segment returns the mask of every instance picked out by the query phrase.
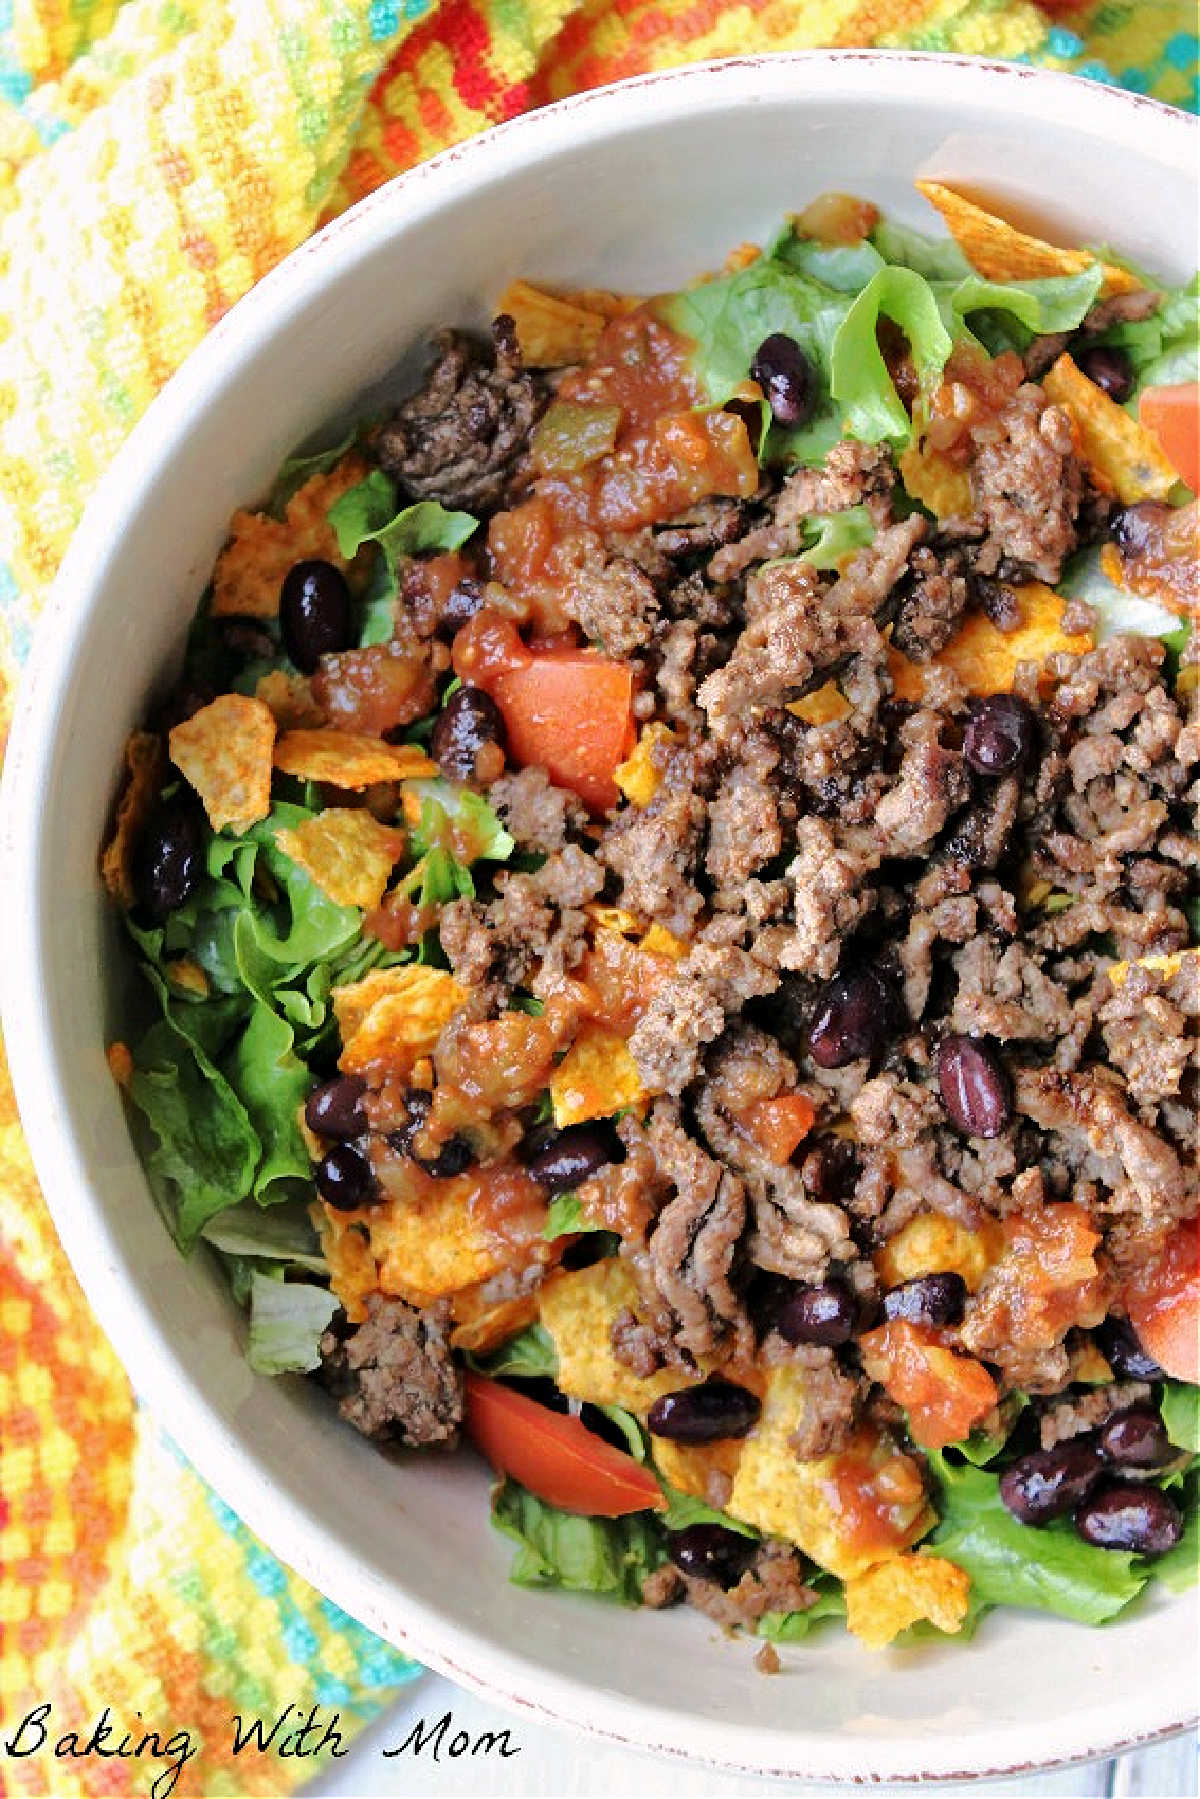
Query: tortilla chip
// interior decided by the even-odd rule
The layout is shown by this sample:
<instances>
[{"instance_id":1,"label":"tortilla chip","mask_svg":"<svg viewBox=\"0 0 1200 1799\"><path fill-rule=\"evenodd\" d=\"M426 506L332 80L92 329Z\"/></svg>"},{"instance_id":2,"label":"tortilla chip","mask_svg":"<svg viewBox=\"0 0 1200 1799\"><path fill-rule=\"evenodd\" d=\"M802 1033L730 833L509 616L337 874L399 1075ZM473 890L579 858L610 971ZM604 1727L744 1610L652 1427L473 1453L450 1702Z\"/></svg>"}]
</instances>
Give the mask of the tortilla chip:
<instances>
[{"instance_id":1,"label":"tortilla chip","mask_svg":"<svg viewBox=\"0 0 1200 1799\"><path fill-rule=\"evenodd\" d=\"M658 923L653 923L641 939L640 947L649 954L661 955L677 961L687 954L688 945L666 927Z\"/></svg>"},{"instance_id":2,"label":"tortilla chip","mask_svg":"<svg viewBox=\"0 0 1200 1799\"><path fill-rule=\"evenodd\" d=\"M116 1040L109 1045L106 1054L106 1059L112 1077L118 1086L123 1089L128 1087L134 1071L134 1064L131 1052L127 1044L121 1040Z\"/></svg>"},{"instance_id":3,"label":"tortilla chip","mask_svg":"<svg viewBox=\"0 0 1200 1799\"><path fill-rule=\"evenodd\" d=\"M705 1445L687 1445L659 1437L653 1437L652 1459L664 1479L678 1491L711 1504L709 1497L710 1481L713 1476L731 1482L736 1474L742 1451L742 1439L727 1438Z\"/></svg>"},{"instance_id":4,"label":"tortilla chip","mask_svg":"<svg viewBox=\"0 0 1200 1799\"><path fill-rule=\"evenodd\" d=\"M992 281L1019 281L1077 274L1093 266L1099 260L1087 250L1058 248L1024 232L938 181L916 180L915 187L941 215L956 243L979 274ZM1129 271L1104 263L1104 296L1141 291L1145 284Z\"/></svg>"},{"instance_id":5,"label":"tortilla chip","mask_svg":"<svg viewBox=\"0 0 1200 1799\"><path fill-rule=\"evenodd\" d=\"M498 1347L533 1321L537 1314L536 1298L530 1294L497 1303L481 1298L484 1288L468 1288L456 1294L453 1299L454 1328L451 1333L452 1348L477 1354L485 1354Z\"/></svg>"},{"instance_id":6,"label":"tortilla chip","mask_svg":"<svg viewBox=\"0 0 1200 1799\"><path fill-rule=\"evenodd\" d=\"M942 1631L953 1635L961 1629L969 1610L970 1578L966 1571L950 1560L920 1552L892 1558L846 1580L845 1593L848 1629L870 1648L881 1649L916 1622L929 1621Z\"/></svg>"},{"instance_id":7,"label":"tortilla chip","mask_svg":"<svg viewBox=\"0 0 1200 1799\"><path fill-rule=\"evenodd\" d=\"M231 829L238 835L269 814L271 802L271 766L276 734L276 723L268 707L257 699L238 694L223 694L169 731L169 757L199 795L213 830Z\"/></svg>"},{"instance_id":8,"label":"tortilla chip","mask_svg":"<svg viewBox=\"0 0 1200 1799\"><path fill-rule=\"evenodd\" d=\"M127 910L136 902L132 878L132 860L139 836L161 788L165 763L161 738L155 733L135 732L127 739L123 754L124 770L112 834L101 856L100 871L105 886L111 897Z\"/></svg>"},{"instance_id":9,"label":"tortilla chip","mask_svg":"<svg viewBox=\"0 0 1200 1799\"><path fill-rule=\"evenodd\" d=\"M890 1437L866 1424L858 1429L846 1450L839 1454L798 1462L788 1441L804 1416L807 1371L790 1363L770 1371L762 1413L756 1426L745 1439L727 1510L733 1517L793 1543L824 1568L842 1578L857 1574L884 1558L910 1547L934 1521L918 1463L897 1448ZM871 1519L871 1528L855 1530L854 1499L858 1497L860 1513Z\"/></svg>"},{"instance_id":10,"label":"tortilla chip","mask_svg":"<svg viewBox=\"0 0 1200 1799\"><path fill-rule=\"evenodd\" d=\"M283 521L262 512L238 510L230 522L230 539L215 564L211 616L276 617L279 611L280 589L288 570L299 561L313 559L325 560L348 574L354 586L358 584L359 558L352 566L342 555L326 514L339 497L366 477L369 465L353 451L327 473L314 475L298 489L288 504Z\"/></svg>"},{"instance_id":11,"label":"tortilla chip","mask_svg":"<svg viewBox=\"0 0 1200 1799\"><path fill-rule=\"evenodd\" d=\"M623 908L589 902L584 909L587 915L598 928L611 931L622 936L636 936L643 930L642 924L635 914Z\"/></svg>"},{"instance_id":12,"label":"tortilla chip","mask_svg":"<svg viewBox=\"0 0 1200 1799\"><path fill-rule=\"evenodd\" d=\"M298 865L335 904L369 909L379 905L394 866L404 850L405 832L382 824L364 809L329 808L291 830L279 830L274 838L278 848Z\"/></svg>"},{"instance_id":13,"label":"tortilla chip","mask_svg":"<svg viewBox=\"0 0 1200 1799\"><path fill-rule=\"evenodd\" d=\"M199 999L208 998L210 991L210 983L205 970L190 957L182 956L164 963L164 971L172 986Z\"/></svg>"},{"instance_id":14,"label":"tortilla chip","mask_svg":"<svg viewBox=\"0 0 1200 1799\"><path fill-rule=\"evenodd\" d=\"M557 298L587 311L600 314L606 322L634 311L644 304L644 297L595 288L566 288L557 289Z\"/></svg>"},{"instance_id":15,"label":"tortilla chip","mask_svg":"<svg viewBox=\"0 0 1200 1799\"><path fill-rule=\"evenodd\" d=\"M1093 646L1090 634L1066 634L1060 625L1065 602L1050 587L1035 582L1013 589L1019 612L1019 623L1013 631L1001 631L981 612L972 613L936 659L938 665L954 670L969 693L982 696L1011 691L1018 663L1029 662L1041 667L1050 655L1062 652L1082 654ZM919 703L924 693L923 665L911 662L893 645L889 651L889 666L896 698Z\"/></svg>"},{"instance_id":16,"label":"tortilla chip","mask_svg":"<svg viewBox=\"0 0 1200 1799\"><path fill-rule=\"evenodd\" d=\"M535 368L553 368L586 362L594 351L607 319L602 312L553 295L524 281L514 281L507 287L497 303L497 312L508 314L513 319L522 356L526 365Z\"/></svg>"},{"instance_id":17,"label":"tortilla chip","mask_svg":"<svg viewBox=\"0 0 1200 1799\"><path fill-rule=\"evenodd\" d=\"M559 1369L557 1384L566 1396L599 1405L614 1404L644 1416L653 1402L663 1394L692 1383L681 1368L663 1369L648 1377L637 1375L615 1357L611 1339L613 1323L622 1311L638 1312L640 1298L632 1275L621 1260L611 1256L580 1270L558 1275L545 1283L537 1297L539 1319L555 1343Z\"/></svg>"},{"instance_id":18,"label":"tortilla chip","mask_svg":"<svg viewBox=\"0 0 1200 1799\"><path fill-rule=\"evenodd\" d=\"M362 1323L367 1317L366 1298L379 1289L377 1264L365 1231L352 1215L339 1213L319 1202L310 1206L310 1213L320 1238L322 1250L330 1271L330 1285L351 1323Z\"/></svg>"},{"instance_id":19,"label":"tortilla chip","mask_svg":"<svg viewBox=\"0 0 1200 1799\"><path fill-rule=\"evenodd\" d=\"M256 686L256 696L270 708L280 731L321 727L326 721L326 715L313 696L310 681L306 676L288 674L281 670L273 670L260 678Z\"/></svg>"},{"instance_id":20,"label":"tortilla chip","mask_svg":"<svg viewBox=\"0 0 1200 1799\"><path fill-rule=\"evenodd\" d=\"M476 1187L476 1177L469 1175L431 1183L429 1196L418 1204L396 1203L372 1209L365 1217L371 1251L377 1262L380 1289L420 1307L472 1288L528 1258L528 1248L519 1249L500 1236L468 1203Z\"/></svg>"},{"instance_id":21,"label":"tortilla chip","mask_svg":"<svg viewBox=\"0 0 1200 1799\"><path fill-rule=\"evenodd\" d=\"M651 722L642 730L632 754L614 770L613 780L630 803L639 807L647 806L662 783L663 773L656 763L654 752L660 744L674 742L676 733L668 726L659 722Z\"/></svg>"},{"instance_id":22,"label":"tortilla chip","mask_svg":"<svg viewBox=\"0 0 1200 1799\"><path fill-rule=\"evenodd\" d=\"M377 783L436 775L438 766L416 745L390 744L377 737L327 727L320 729L291 729L282 734L275 745L274 764L280 771L304 780L313 780L355 792Z\"/></svg>"},{"instance_id":23,"label":"tortilla chip","mask_svg":"<svg viewBox=\"0 0 1200 1799\"><path fill-rule=\"evenodd\" d=\"M924 443L913 442L900 458L898 466L907 492L930 510L939 521L969 519L975 511L970 479L966 469L953 462L946 454Z\"/></svg>"},{"instance_id":24,"label":"tortilla chip","mask_svg":"<svg viewBox=\"0 0 1200 1799\"><path fill-rule=\"evenodd\" d=\"M785 709L810 726L817 726L842 720L852 711L851 705L834 682L830 681L820 688L798 700L787 703Z\"/></svg>"},{"instance_id":25,"label":"tortilla chip","mask_svg":"<svg viewBox=\"0 0 1200 1799\"><path fill-rule=\"evenodd\" d=\"M467 992L448 972L427 966L410 964L369 973L362 981L333 989L332 1001L343 1045L339 1066L346 1073L361 1073L374 1063L385 1063L390 1071L406 1076L419 1056L432 1052L445 1025L467 998Z\"/></svg>"},{"instance_id":26,"label":"tortilla chip","mask_svg":"<svg viewBox=\"0 0 1200 1799\"><path fill-rule=\"evenodd\" d=\"M1186 959L1200 959L1200 947L1168 953L1152 954L1131 961L1126 960L1116 962L1107 970L1109 981L1114 990L1122 987L1131 969L1135 967L1160 974L1167 980L1174 978L1184 966Z\"/></svg>"},{"instance_id":27,"label":"tortilla chip","mask_svg":"<svg viewBox=\"0 0 1200 1799\"><path fill-rule=\"evenodd\" d=\"M1097 484L1128 504L1147 499L1165 500L1179 477L1152 434L1083 374L1064 351L1043 378L1042 385L1050 400L1067 410L1078 434L1081 456Z\"/></svg>"},{"instance_id":28,"label":"tortilla chip","mask_svg":"<svg viewBox=\"0 0 1200 1799\"><path fill-rule=\"evenodd\" d=\"M551 1077L550 1087L555 1125L559 1127L608 1116L627 1106L639 1106L646 1097L636 1066L625 1039L616 1032L597 1024L585 1024Z\"/></svg>"},{"instance_id":29,"label":"tortilla chip","mask_svg":"<svg viewBox=\"0 0 1200 1799\"><path fill-rule=\"evenodd\" d=\"M974 1229L940 1213L925 1213L915 1216L884 1244L872 1259L881 1281L887 1289L932 1273L951 1272L960 1274L970 1292L976 1291L990 1267L1001 1257L1005 1248L1004 1232L996 1221L985 1219Z\"/></svg>"}]
</instances>

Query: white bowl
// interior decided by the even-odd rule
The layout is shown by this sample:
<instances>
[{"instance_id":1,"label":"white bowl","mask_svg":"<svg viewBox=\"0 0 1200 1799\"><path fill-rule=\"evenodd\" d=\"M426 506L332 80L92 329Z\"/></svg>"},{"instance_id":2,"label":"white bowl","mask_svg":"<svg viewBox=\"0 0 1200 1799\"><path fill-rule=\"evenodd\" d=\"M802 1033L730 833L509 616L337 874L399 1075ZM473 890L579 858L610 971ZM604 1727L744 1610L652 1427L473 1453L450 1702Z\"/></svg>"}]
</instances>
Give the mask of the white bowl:
<instances>
[{"instance_id":1,"label":"white bowl","mask_svg":"<svg viewBox=\"0 0 1200 1799\"><path fill-rule=\"evenodd\" d=\"M675 71L581 96L459 146L375 194L289 258L226 317L149 410L98 491L61 571L23 692L7 773L6 1023L20 1106L43 1187L75 1269L140 1393L206 1478L285 1561L377 1633L496 1699L624 1741L748 1771L862 1782L1009 1772L1104 1754L1186 1727L1196 1708L1196 1613L1191 1600L1154 1598L1102 1632L1016 1611L988 1618L974 1644L872 1656L835 1632L788 1650L781 1678L756 1674L748 1645L724 1640L699 1614L631 1612L507 1585L508 1546L488 1528L485 1470L469 1455L388 1465L305 1382L256 1380L241 1358L241 1325L211 1266L179 1259L156 1213L103 1057L128 969L96 880L95 859L124 738L175 658L233 508L260 493L286 451L402 364L412 374L432 326L485 319L492 298L517 274L648 291L681 283L825 188L857 191L913 222L936 225L910 187L917 173L966 181L1080 242L1115 241L1132 259L1178 281L1195 268L1195 121L1144 99L1057 75L939 57L836 53L759 58Z\"/></svg>"}]
</instances>

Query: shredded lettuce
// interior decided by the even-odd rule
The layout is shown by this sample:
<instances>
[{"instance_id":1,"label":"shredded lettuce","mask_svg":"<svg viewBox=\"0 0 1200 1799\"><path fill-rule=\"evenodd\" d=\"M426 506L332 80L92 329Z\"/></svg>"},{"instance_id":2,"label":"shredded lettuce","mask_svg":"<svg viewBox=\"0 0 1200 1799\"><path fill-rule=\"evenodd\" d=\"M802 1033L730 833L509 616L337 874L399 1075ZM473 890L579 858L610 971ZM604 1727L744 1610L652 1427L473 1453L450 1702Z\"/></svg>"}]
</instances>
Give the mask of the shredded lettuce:
<instances>
[{"instance_id":1,"label":"shredded lettuce","mask_svg":"<svg viewBox=\"0 0 1200 1799\"><path fill-rule=\"evenodd\" d=\"M478 520L468 513L448 511L438 501L421 501L401 509L395 484L382 470L375 469L361 482L339 497L329 510L328 519L335 532L341 554L350 559L366 541L378 543L388 567L394 571L398 558L460 548L478 528Z\"/></svg>"},{"instance_id":2,"label":"shredded lettuce","mask_svg":"<svg viewBox=\"0 0 1200 1799\"><path fill-rule=\"evenodd\" d=\"M319 1274L327 1270L316 1234L304 1205L300 1203L282 1204L263 1209L248 1200L209 1219L201 1232L203 1239L224 1256L279 1263Z\"/></svg>"},{"instance_id":3,"label":"shredded lettuce","mask_svg":"<svg viewBox=\"0 0 1200 1799\"><path fill-rule=\"evenodd\" d=\"M1164 1555L1143 1564L1149 1574L1162 1582L1174 1593L1186 1591L1200 1578L1200 1481L1194 1473L1184 1484L1184 1491L1177 1496L1184 1516L1184 1529L1178 1544Z\"/></svg>"},{"instance_id":4,"label":"shredded lettuce","mask_svg":"<svg viewBox=\"0 0 1200 1799\"><path fill-rule=\"evenodd\" d=\"M873 543L875 528L867 507L860 505L836 513L812 515L805 520L805 534L814 540L801 552L799 560L821 570L838 572L855 553Z\"/></svg>"},{"instance_id":5,"label":"shredded lettuce","mask_svg":"<svg viewBox=\"0 0 1200 1799\"><path fill-rule=\"evenodd\" d=\"M846 1614L844 1591L841 1585L830 1576L818 1576L812 1584L818 1588L818 1598L812 1606L802 1611L764 1613L757 1623L757 1635L774 1642L795 1642L805 1639L815 1626L830 1619L844 1619Z\"/></svg>"},{"instance_id":6,"label":"shredded lettuce","mask_svg":"<svg viewBox=\"0 0 1200 1799\"><path fill-rule=\"evenodd\" d=\"M626 1449L636 1462L645 1463L648 1454L647 1434L633 1413L616 1404L593 1404L590 1409L601 1414L618 1430L624 1439Z\"/></svg>"},{"instance_id":7,"label":"shredded lettuce","mask_svg":"<svg viewBox=\"0 0 1200 1799\"><path fill-rule=\"evenodd\" d=\"M757 1539L760 1534L754 1527L740 1521L694 1496L685 1494L674 1487L656 1470L656 1475L667 1503L666 1510L660 1514L667 1530L680 1531L697 1524L714 1524L748 1538Z\"/></svg>"},{"instance_id":8,"label":"shredded lettuce","mask_svg":"<svg viewBox=\"0 0 1200 1799\"><path fill-rule=\"evenodd\" d=\"M291 1282L273 1274L254 1271L249 1282L250 1320L246 1357L253 1371L266 1375L311 1371L320 1365L319 1341L338 1308L338 1300L328 1289L305 1282Z\"/></svg>"},{"instance_id":9,"label":"shredded lettuce","mask_svg":"<svg viewBox=\"0 0 1200 1799\"><path fill-rule=\"evenodd\" d=\"M946 1557L965 1569L972 1579L973 1596L984 1606L999 1604L1026 1606L1096 1625L1116 1615L1136 1597L1148 1578L1130 1553L1095 1548L1082 1540L1067 1520L1059 1519L1039 1529L1019 1523L1001 1502L997 1475L973 1467L952 1463L944 1452L929 1452L928 1459L938 1484L940 1521L928 1543L928 1552Z\"/></svg>"},{"instance_id":10,"label":"shredded lettuce","mask_svg":"<svg viewBox=\"0 0 1200 1799\"><path fill-rule=\"evenodd\" d=\"M899 398L875 336L880 317L888 317L906 336L921 387L930 388L941 374L953 346L930 285L916 272L895 265L880 270L854 300L832 341L830 389L845 415L848 434L868 443L887 441L902 447L912 439L912 422Z\"/></svg>"},{"instance_id":11,"label":"shredded lettuce","mask_svg":"<svg viewBox=\"0 0 1200 1799\"><path fill-rule=\"evenodd\" d=\"M1139 386L1168 385L1197 380L1200 376L1200 278L1200 273L1184 286L1166 291L1159 309L1144 320L1118 322L1099 335L1098 342L1120 347L1128 354ZM1136 397L1128 403L1128 410L1136 412Z\"/></svg>"},{"instance_id":12,"label":"shredded lettuce","mask_svg":"<svg viewBox=\"0 0 1200 1799\"><path fill-rule=\"evenodd\" d=\"M560 1236L571 1234L604 1232L605 1227L594 1223L583 1215L577 1193L573 1189L555 1195L548 1205L546 1222L542 1234L545 1239L552 1240Z\"/></svg>"},{"instance_id":13,"label":"shredded lettuce","mask_svg":"<svg viewBox=\"0 0 1200 1799\"><path fill-rule=\"evenodd\" d=\"M956 242L949 235L930 236L895 219L881 218L870 234L870 242L885 262L908 267L929 280L956 281L973 275L974 271Z\"/></svg>"},{"instance_id":14,"label":"shredded lettuce","mask_svg":"<svg viewBox=\"0 0 1200 1799\"><path fill-rule=\"evenodd\" d=\"M1200 1388L1182 1382L1168 1381L1164 1386L1160 1400L1160 1411L1170 1442L1179 1448L1200 1456Z\"/></svg>"},{"instance_id":15,"label":"shredded lettuce","mask_svg":"<svg viewBox=\"0 0 1200 1799\"><path fill-rule=\"evenodd\" d=\"M272 486L268 508L276 517L282 517L288 503L298 490L312 477L330 472L352 448L358 434L358 427L351 427L332 447L315 452L293 453L282 464Z\"/></svg>"},{"instance_id":16,"label":"shredded lettuce","mask_svg":"<svg viewBox=\"0 0 1200 1799\"><path fill-rule=\"evenodd\" d=\"M1100 546L1092 546L1070 558L1057 590L1067 597L1083 600L1097 611L1097 641L1102 643L1123 633L1159 637L1177 654L1186 641L1190 626L1179 615L1153 600L1134 594L1112 582L1102 568Z\"/></svg>"},{"instance_id":17,"label":"shredded lettuce","mask_svg":"<svg viewBox=\"0 0 1200 1799\"><path fill-rule=\"evenodd\" d=\"M641 1513L614 1519L587 1517L548 1506L510 1478L493 1495L492 1518L497 1529L517 1543L509 1577L515 1584L532 1587L551 1587L608 1598L629 1605L639 1605L642 1581L666 1559L663 1537L653 1518Z\"/></svg>"},{"instance_id":18,"label":"shredded lettuce","mask_svg":"<svg viewBox=\"0 0 1200 1799\"><path fill-rule=\"evenodd\" d=\"M472 1366L493 1377L556 1378L558 1371L557 1355L553 1340L542 1324L532 1324L488 1355L467 1357Z\"/></svg>"},{"instance_id":19,"label":"shredded lettuce","mask_svg":"<svg viewBox=\"0 0 1200 1799\"><path fill-rule=\"evenodd\" d=\"M443 779L412 780L407 787L420 801L419 823L410 835L413 851L418 856L435 847L449 849L464 842L469 843L474 852L470 860L506 861L512 854L516 843L486 799L466 786Z\"/></svg>"}]
</instances>

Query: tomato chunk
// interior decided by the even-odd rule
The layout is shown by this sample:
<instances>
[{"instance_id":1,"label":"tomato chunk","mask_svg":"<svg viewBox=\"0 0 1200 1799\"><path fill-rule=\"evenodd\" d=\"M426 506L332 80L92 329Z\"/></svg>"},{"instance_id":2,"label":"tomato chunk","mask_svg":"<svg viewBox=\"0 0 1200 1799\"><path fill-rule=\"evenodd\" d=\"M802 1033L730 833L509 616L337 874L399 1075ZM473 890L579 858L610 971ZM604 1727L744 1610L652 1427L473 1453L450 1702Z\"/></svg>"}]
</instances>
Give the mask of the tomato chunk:
<instances>
[{"instance_id":1,"label":"tomato chunk","mask_svg":"<svg viewBox=\"0 0 1200 1799\"><path fill-rule=\"evenodd\" d=\"M594 1516L615 1517L666 1505L653 1473L588 1430L577 1418L560 1414L505 1386L471 1371L466 1374L466 1430L469 1438L498 1472L512 1477L540 1499L563 1510Z\"/></svg>"},{"instance_id":2,"label":"tomato chunk","mask_svg":"<svg viewBox=\"0 0 1200 1799\"><path fill-rule=\"evenodd\" d=\"M937 1330L895 1319L860 1338L863 1367L908 1414L909 1430L915 1442L931 1450L965 1439L972 1428L996 1405L999 1395L992 1377L978 1360L956 1353L944 1344Z\"/></svg>"},{"instance_id":3,"label":"tomato chunk","mask_svg":"<svg viewBox=\"0 0 1200 1799\"><path fill-rule=\"evenodd\" d=\"M1163 451L1182 479L1193 492L1200 491L1200 383L1193 382L1147 388L1138 398L1138 421L1156 437Z\"/></svg>"},{"instance_id":4,"label":"tomato chunk","mask_svg":"<svg viewBox=\"0 0 1200 1799\"><path fill-rule=\"evenodd\" d=\"M1131 1322L1142 1345L1169 1376L1200 1385L1200 1221L1178 1224L1159 1253L1129 1279L1124 1296Z\"/></svg>"},{"instance_id":5,"label":"tomato chunk","mask_svg":"<svg viewBox=\"0 0 1200 1799\"><path fill-rule=\"evenodd\" d=\"M772 1161L781 1164L786 1163L811 1129L816 1117L815 1105L804 1094L792 1093L753 1102L738 1113L738 1123Z\"/></svg>"},{"instance_id":6,"label":"tomato chunk","mask_svg":"<svg viewBox=\"0 0 1200 1799\"><path fill-rule=\"evenodd\" d=\"M631 751L636 737L632 709L632 673L628 667L586 650L558 649L531 655L526 665L507 669L493 678L490 689L504 717L510 756L518 764L543 766L554 784L575 791L594 812L608 810L619 798L615 770Z\"/></svg>"}]
</instances>

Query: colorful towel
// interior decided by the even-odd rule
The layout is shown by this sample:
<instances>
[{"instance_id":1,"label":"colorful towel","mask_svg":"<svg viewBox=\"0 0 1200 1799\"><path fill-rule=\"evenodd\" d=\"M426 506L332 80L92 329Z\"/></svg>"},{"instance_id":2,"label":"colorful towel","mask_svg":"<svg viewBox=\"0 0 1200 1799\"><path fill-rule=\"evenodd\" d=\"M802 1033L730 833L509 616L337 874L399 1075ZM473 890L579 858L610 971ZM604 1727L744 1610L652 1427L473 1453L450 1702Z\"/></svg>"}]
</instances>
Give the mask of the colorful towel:
<instances>
[{"instance_id":1,"label":"colorful towel","mask_svg":"<svg viewBox=\"0 0 1200 1799\"><path fill-rule=\"evenodd\" d=\"M868 44L981 54L1067 69L1197 108L1195 8L1169 0L784 0L400 0L0 0L0 743L35 617L92 485L148 401L218 317L324 219L443 146L568 92L648 70L746 50ZM185 1728L193 1751L176 1792L207 1795L284 1792L312 1772L311 1762L230 1756L228 1718L316 1704L340 1709L346 1739L417 1669L287 1573L209 1491L134 1404L125 1378L84 1304L41 1205L0 1059L0 1793L143 1794L165 1762L49 1759L54 1739L71 1728L87 1734L109 1704L116 1735L140 1718L166 1738ZM23 1715L49 1700L48 1745L35 1755L39 1724L2 1753Z\"/></svg>"}]
</instances>

